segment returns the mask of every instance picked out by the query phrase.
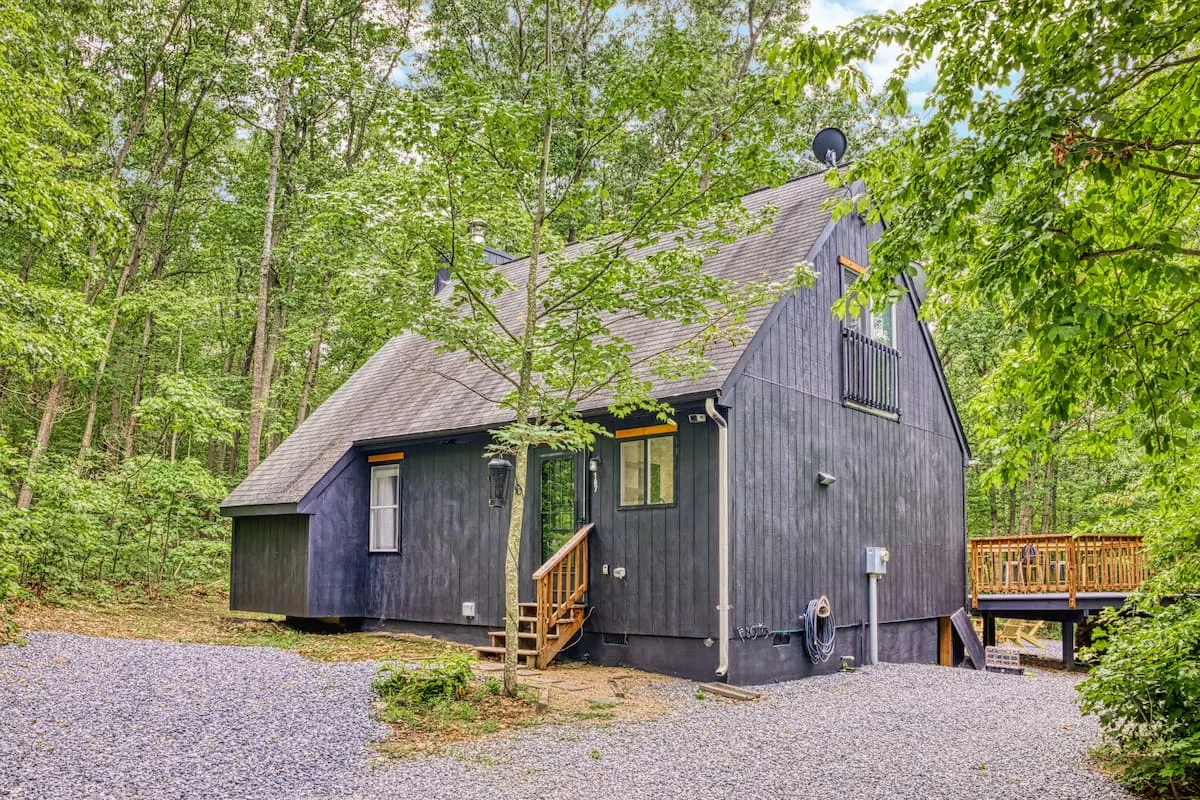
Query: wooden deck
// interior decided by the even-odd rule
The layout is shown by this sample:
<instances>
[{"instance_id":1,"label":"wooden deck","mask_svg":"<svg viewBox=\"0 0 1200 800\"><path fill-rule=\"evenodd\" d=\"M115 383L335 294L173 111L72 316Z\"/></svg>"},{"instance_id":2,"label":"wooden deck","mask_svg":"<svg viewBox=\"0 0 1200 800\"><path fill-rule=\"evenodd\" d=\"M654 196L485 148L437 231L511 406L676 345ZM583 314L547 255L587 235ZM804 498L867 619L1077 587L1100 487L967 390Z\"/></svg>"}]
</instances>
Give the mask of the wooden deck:
<instances>
[{"instance_id":1,"label":"wooden deck","mask_svg":"<svg viewBox=\"0 0 1200 800\"><path fill-rule=\"evenodd\" d=\"M1040 536L978 538L970 541L971 600L974 611L983 616L984 644L996 644L996 619L1050 620L1062 623L1063 661L1069 669L1074 659L1074 626L1091 613L1107 607L1121 607L1128 594L1150 575L1142 537L1134 535L1086 535L1078 536Z\"/></svg>"},{"instance_id":2,"label":"wooden deck","mask_svg":"<svg viewBox=\"0 0 1200 800\"><path fill-rule=\"evenodd\" d=\"M978 538L970 541L970 568L973 607L979 608L981 599L992 601L1002 597L1022 596L1031 603L1037 601L1045 603L1062 599L1067 609L1076 609L1081 599L1090 602L1098 599L1094 595L1124 595L1133 590L1149 575L1142 537L1134 535L1046 535Z\"/></svg>"}]
</instances>

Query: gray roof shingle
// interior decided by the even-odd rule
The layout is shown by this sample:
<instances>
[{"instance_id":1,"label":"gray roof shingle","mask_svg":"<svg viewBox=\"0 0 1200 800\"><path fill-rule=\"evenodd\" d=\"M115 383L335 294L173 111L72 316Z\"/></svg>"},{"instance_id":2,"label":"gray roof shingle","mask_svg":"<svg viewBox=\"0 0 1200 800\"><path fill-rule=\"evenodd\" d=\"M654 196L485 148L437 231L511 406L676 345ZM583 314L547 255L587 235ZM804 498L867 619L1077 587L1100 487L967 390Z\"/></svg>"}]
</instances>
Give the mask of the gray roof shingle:
<instances>
[{"instance_id":1,"label":"gray roof shingle","mask_svg":"<svg viewBox=\"0 0 1200 800\"><path fill-rule=\"evenodd\" d=\"M245 479L223 502L222 510L298 503L356 442L414 437L490 427L507 422L512 416L444 375L450 375L492 397L503 396L507 383L463 352L438 353L431 342L410 332L393 338L368 360ZM832 192L818 174L747 195L742 202L751 213L769 207L777 209L770 227L723 245L705 260L706 272L743 283L763 277L779 280L809 255L830 217L822 207ZM660 352L684 343L701 328L639 317L616 321L611 330L634 346L634 357ZM749 336L735 344L721 343L707 353L713 367L701 378L654 382L655 396L665 399L708 393L720 389L749 342ZM515 320L520 292L512 291L497 302L500 315ZM519 287L528 260L518 259L499 267ZM770 309L762 306L746 319L749 330L758 330ZM634 255L643 255L675 245L670 236ZM596 397L581 405L581 410L599 410L608 404L604 398Z\"/></svg>"}]
</instances>

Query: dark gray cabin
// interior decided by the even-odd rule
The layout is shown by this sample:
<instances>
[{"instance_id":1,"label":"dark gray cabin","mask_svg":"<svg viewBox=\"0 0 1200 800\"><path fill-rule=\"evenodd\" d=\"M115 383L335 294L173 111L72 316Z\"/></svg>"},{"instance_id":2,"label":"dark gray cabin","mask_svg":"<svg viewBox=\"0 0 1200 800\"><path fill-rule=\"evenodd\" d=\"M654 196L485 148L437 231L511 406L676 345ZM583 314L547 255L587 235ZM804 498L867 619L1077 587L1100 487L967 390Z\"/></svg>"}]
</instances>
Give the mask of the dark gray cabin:
<instances>
[{"instance_id":1,"label":"dark gray cabin","mask_svg":"<svg viewBox=\"0 0 1200 800\"><path fill-rule=\"evenodd\" d=\"M879 658L884 661L944 663L951 659L948 618L966 599L964 477L969 452L928 330L920 318L914 291L891 309L843 323L829 309L868 263L868 244L879 232L852 214L834 222L822 207L832 191L818 175L746 196L747 209L776 208L771 227L727 245L706 260L705 269L736 280L785 275L800 261L811 261L820 275L814 285L752 316L753 337L712 351L713 370L701 378L656 385L656 393L676 408L674 428L651 419L612 419L603 407L583 409L615 433L584 454L535 453L528 470L521 601L536 604L535 571L585 524L586 592L565 655L698 678L713 679L725 639L728 682L750 685L837 669L841 655L866 661L868 601L865 548L889 548L887 575L879 583ZM230 608L308 618L343 618L369 627L414 631L485 646L503 623L503 552L508 510L488 507L487 430L508 421L503 413L440 374L487 380L463 354L437 354L429 342L410 334L392 339L266 459L226 500L221 511L234 519ZM832 658L815 665L805 645L800 614L817 597L827 596L836 625ZM712 410L727 421L729 625L720 625L720 430ZM688 338L689 328L640 321L617 332L638 348L661 348ZM520 259L509 264L515 281L525 270Z\"/></svg>"}]
</instances>

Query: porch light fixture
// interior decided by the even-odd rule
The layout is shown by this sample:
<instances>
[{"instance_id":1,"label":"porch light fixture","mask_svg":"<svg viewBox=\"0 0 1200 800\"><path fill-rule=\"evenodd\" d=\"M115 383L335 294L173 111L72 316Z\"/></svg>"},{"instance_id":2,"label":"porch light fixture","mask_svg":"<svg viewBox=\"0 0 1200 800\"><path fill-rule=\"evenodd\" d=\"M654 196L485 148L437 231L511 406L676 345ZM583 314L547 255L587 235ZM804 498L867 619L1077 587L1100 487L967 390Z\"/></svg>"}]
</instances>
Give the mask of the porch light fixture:
<instances>
[{"instance_id":1,"label":"porch light fixture","mask_svg":"<svg viewBox=\"0 0 1200 800\"><path fill-rule=\"evenodd\" d=\"M822 472L817 472L817 482L822 486L829 486L835 483L837 479L836 476Z\"/></svg>"},{"instance_id":2,"label":"porch light fixture","mask_svg":"<svg viewBox=\"0 0 1200 800\"><path fill-rule=\"evenodd\" d=\"M593 493L598 492L598 479L601 463L600 459L597 457L591 457L588 462L588 469L592 477L592 489Z\"/></svg>"},{"instance_id":3,"label":"porch light fixture","mask_svg":"<svg viewBox=\"0 0 1200 800\"><path fill-rule=\"evenodd\" d=\"M508 492L509 477L513 468L512 462L504 458L496 457L488 461L489 485L490 489L489 498L489 507L497 508L505 505Z\"/></svg>"}]
</instances>

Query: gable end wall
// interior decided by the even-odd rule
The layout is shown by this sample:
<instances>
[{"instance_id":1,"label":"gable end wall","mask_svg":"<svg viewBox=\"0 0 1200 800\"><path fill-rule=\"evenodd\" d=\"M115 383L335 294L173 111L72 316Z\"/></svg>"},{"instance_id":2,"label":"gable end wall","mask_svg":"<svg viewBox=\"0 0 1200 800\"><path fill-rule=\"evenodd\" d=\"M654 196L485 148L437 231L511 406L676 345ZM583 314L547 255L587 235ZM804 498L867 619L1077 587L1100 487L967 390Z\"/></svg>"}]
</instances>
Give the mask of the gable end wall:
<instances>
[{"instance_id":1,"label":"gable end wall","mask_svg":"<svg viewBox=\"0 0 1200 800\"><path fill-rule=\"evenodd\" d=\"M809 599L827 594L839 626L861 625L867 618L867 586L863 550L867 545L888 546L893 557L880 587L880 620L891 623L948 615L964 604L965 562L963 454L912 304L907 299L895 306L900 372L901 420L897 422L843 406L841 399L840 323L829 310L841 291L839 254L867 265L867 246L874 233L852 216L840 220L813 260L819 275L815 287L784 299L755 338L729 391L732 458L733 627L763 624L774 630L794 629ZM836 484L822 488L815 480L818 471L836 475ZM847 628L838 635L858 641L858 632Z\"/></svg>"}]
</instances>

